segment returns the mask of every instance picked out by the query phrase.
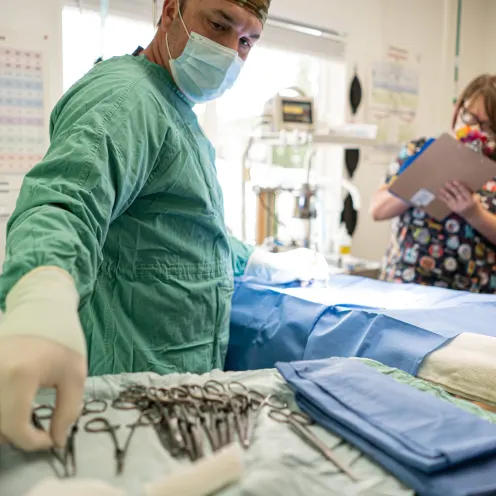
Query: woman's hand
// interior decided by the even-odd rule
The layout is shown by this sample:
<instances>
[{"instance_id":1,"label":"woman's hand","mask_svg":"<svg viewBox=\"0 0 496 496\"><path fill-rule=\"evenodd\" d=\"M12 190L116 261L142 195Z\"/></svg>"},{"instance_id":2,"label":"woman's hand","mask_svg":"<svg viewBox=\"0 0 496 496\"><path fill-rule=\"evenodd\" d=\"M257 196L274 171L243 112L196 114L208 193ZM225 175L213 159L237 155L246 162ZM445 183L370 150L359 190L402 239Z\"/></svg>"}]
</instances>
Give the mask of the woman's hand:
<instances>
[{"instance_id":1,"label":"woman's hand","mask_svg":"<svg viewBox=\"0 0 496 496\"><path fill-rule=\"evenodd\" d=\"M467 220L477 214L481 205L477 200L473 192L463 184L457 181L450 181L438 193L439 198L449 207L452 212L456 213Z\"/></svg>"}]
</instances>

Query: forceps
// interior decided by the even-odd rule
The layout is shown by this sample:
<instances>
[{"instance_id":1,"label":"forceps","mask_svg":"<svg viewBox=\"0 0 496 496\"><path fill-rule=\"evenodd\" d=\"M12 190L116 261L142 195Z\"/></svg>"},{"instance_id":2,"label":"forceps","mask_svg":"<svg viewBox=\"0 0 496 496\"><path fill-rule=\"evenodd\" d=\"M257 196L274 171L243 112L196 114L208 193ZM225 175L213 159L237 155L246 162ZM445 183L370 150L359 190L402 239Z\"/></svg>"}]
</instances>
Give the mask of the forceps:
<instances>
[{"instance_id":1,"label":"forceps","mask_svg":"<svg viewBox=\"0 0 496 496\"><path fill-rule=\"evenodd\" d=\"M75 453L75 437L79 429L78 425L79 419L72 427L69 435L67 439L67 443L63 455L53 447L49 450L55 458L64 468L64 477L74 477L77 471ZM45 430L40 420L52 420L54 407L51 405L43 404L35 407L32 413L32 421L36 428ZM97 413L103 413L107 408L106 402L102 400L94 399L84 403L80 417Z\"/></svg>"},{"instance_id":2,"label":"forceps","mask_svg":"<svg viewBox=\"0 0 496 496\"><path fill-rule=\"evenodd\" d=\"M277 411L281 411L287 408L288 406L287 402L275 395L271 394L266 396L254 390L248 390L248 397L249 401L247 415L247 425L243 442L243 446L246 450L250 447L257 422L260 415L265 406ZM249 421L249 411L254 409L254 413L251 424Z\"/></svg>"},{"instance_id":3,"label":"forceps","mask_svg":"<svg viewBox=\"0 0 496 496\"><path fill-rule=\"evenodd\" d=\"M190 396L198 400L200 396L192 391L199 388L201 391L202 400L209 406L209 415L210 419L209 426L210 431L207 435L211 441L214 441L212 448L214 452L232 442L235 436L233 425L236 421L233 417L232 399L225 385L218 381L211 379L206 382L203 386L190 386Z\"/></svg>"},{"instance_id":4,"label":"forceps","mask_svg":"<svg viewBox=\"0 0 496 496\"><path fill-rule=\"evenodd\" d=\"M51 419L51 412L53 409L53 407L46 405L40 405L33 410L31 416L32 422L36 429L46 431L46 430L40 420ZM51 459L49 462L57 477L62 478L64 477L67 478L71 476L69 472L67 463L68 451L69 445L66 448L66 452L63 456L56 448L52 447L49 450L50 454L62 465L64 471L62 477L59 472ZM75 472L71 475L74 476Z\"/></svg>"},{"instance_id":5,"label":"forceps","mask_svg":"<svg viewBox=\"0 0 496 496\"><path fill-rule=\"evenodd\" d=\"M307 427L313 423L311 419L303 413L295 412L288 412L278 409L272 409L269 413L269 417L277 422L289 424L302 438L319 451L320 451L322 455L330 461L342 472L355 482L359 481L359 479L350 468L339 461L332 450L311 431Z\"/></svg>"},{"instance_id":6,"label":"forceps","mask_svg":"<svg viewBox=\"0 0 496 496\"><path fill-rule=\"evenodd\" d=\"M123 471L125 459L132 438L135 431L138 427L144 427L158 424L162 419L161 415L158 415L155 410L149 410L141 413L135 422L127 425L130 430L123 447L120 446L116 433L120 426L111 424L107 418L103 417L96 417L88 421L85 425L85 431L89 433L108 433L110 436L114 445L114 455L116 460L117 474L121 474Z\"/></svg>"},{"instance_id":7,"label":"forceps","mask_svg":"<svg viewBox=\"0 0 496 496\"><path fill-rule=\"evenodd\" d=\"M280 398L274 395L265 396L257 391L249 388L237 381L232 381L227 383L227 389L231 393L230 402L231 407L234 412L236 427L240 441L245 449L249 448L256 423L263 408L267 406L274 410L283 410L288 407L287 403ZM204 388L220 392L224 392L226 388L221 382L211 380L206 382ZM245 420L244 427L241 420L240 413L245 414ZM254 416L250 425L250 410L254 410ZM242 399L241 404L235 402L234 399Z\"/></svg>"}]
</instances>

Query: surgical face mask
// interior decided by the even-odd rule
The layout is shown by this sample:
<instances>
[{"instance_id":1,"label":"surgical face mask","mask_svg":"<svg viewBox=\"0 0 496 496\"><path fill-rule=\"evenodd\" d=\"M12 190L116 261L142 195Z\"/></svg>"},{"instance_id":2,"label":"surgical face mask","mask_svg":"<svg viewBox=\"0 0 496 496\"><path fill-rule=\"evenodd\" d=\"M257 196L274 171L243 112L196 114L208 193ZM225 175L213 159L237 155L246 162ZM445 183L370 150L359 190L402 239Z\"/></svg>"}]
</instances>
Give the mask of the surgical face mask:
<instances>
[{"instance_id":1,"label":"surgical face mask","mask_svg":"<svg viewBox=\"0 0 496 496\"><path fill-rule=\"evenodd\" d=\"M166 41L169 54L172 75L177 85L187 98L194 103L204 103L222 96L224 92L232 87L239 75L244 63L235 50L230 49L194 32L188 32L180 11L179 12L181 21L189 37L189 40L181 56L176 59L172 59L168 41L168 35L166 35Z\"/></svg>"},{"instance_id":2,"label":"surgical face mask","mask_svg":"<svg viewBox=\"0 0 496 496\"><path fill-rule=\"evenodd\" d=\"M457 121L454 129L456 138L470 148L478 153L482 153L491 158L494 159L495 155L496 145L494 134L485 132L481 129L479 125L475 125L471 126L466 124L462 121L461 123Z\"/></svg>"}]
</instances>

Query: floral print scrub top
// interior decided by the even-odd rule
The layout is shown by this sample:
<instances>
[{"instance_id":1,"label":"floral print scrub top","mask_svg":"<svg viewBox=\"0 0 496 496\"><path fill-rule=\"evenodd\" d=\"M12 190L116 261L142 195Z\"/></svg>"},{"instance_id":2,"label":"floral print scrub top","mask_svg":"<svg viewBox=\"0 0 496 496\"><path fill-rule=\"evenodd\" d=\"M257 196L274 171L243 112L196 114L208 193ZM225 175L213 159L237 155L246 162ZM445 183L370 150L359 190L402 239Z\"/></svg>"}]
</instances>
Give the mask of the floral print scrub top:
<instances>
[{"instance_id":1,"label":"floral print scrub top","mask_svg":"<svg viewBox=\"0 0 496 496\"><path fill-rule=\"evenodd\" d=\"M412 283L482 293L496 293L496 246L491 243L457 214L452 214L440 222L427 215L423 210L412 207L394 221L392 237L386 254L380 278L385 281L399 283ZM407 158L421 149L426 140L420 139L408 143L401 151L398 158L392 165L386 180L387 184L393 180L402 164ZM483 206L492 213L496 213L496 178L483 186L477 193Z\"/></svg>"}]
</instances>

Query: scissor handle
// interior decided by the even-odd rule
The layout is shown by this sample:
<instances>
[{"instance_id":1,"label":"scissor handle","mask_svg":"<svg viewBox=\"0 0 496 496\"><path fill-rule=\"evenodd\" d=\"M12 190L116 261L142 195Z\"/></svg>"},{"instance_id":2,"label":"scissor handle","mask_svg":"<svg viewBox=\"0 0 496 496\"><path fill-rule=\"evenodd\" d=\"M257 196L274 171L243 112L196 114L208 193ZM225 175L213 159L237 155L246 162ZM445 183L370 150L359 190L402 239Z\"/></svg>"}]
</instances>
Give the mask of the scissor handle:
<instances>
[{"instance_id":1,"label":"scissor handle","mask_svg":"<svg viewBox=\"0 0 496 496\"><path fill-rule=\"evenodd\" d=\"M203 386L204 391L208 394L224 394L226 393L226 389L224 385L220 382L216 380L210 379Z\"/></svg>"},{"instance_id":2,"label":"scissor handle","mask_svg":"<svg viewBox=\"0 0 496 496\"><path fill-rule=\"evenodd\" d=\"M81 416L98 413L103 413L106 411L107 407L107 403L105 400L93 399L84 403L82 412Z\"/></svg>"},{"instance_id":3,"label":"scissor handle","mask_svg":"<svg viewBox=\"0 0 496 496\"><path fill-rule=\"evenodd\" d=\"M120 426L115 426L111 425L109 421L104 417L97 417L88 421L85 425L85 431L91 433L98 433L109 432L111 433L120 428Z\"/></svg>"},{"instance_id":4,"label":"scissor handle","mask_svg":"<svg viewBox=\"0 0 496 496\"><path fill-rule=\"evenodd\" d=\"M208 396L207 398L211 403L220 407L221 408L225 407L230 404L231 398L230 394L224 393L217 393L213 396Z\"/></svg>"},{"instance_id":5,"label":"scissor handle","mask_svg":"<svg viewBox=\"0 0 496 496\"><path fill-rule=\"evenodd\" d=\"M162 414L158 410L154 408L150 408L150 409L143 411L140 415L137 421L131 424L129 424L126 426L130 428L141 427L154 426L160 424L163 419Z\"/></svg>"},{"instance_id":6,"label":"scissor handle","mask_svg":"<svg viewBox=\"0 0 496 496\"><path fill-rule=\"evenodd\" d=\"M230 403L233 408L236 408L242 410L246 410L249 406L250 405L249 401L249 397L245 394L239 394L235 393L230 399Z\"/></svg>"},{"instance_id":7,"label":"scissor handle","mask_svg":"<svg viewBox=\"0 0 496 496\"><path fill-rule=\"evenodd\" d=\"M291 412L290 415L291 419L299 424L304 426L308 426L313 424L313 420L307 415L301 412Z\"/></svg>"},{"instance_id":8,"label":"scissor handle","mask_svg":"<svg viewBox=\"0 0 496 496\"><path fill-rule=\"evenodd\" d=\"M168 389L168 392L171 399L187 399L190 395L188 388L184 386L175 386Z\"/></svg>"},{"instance_id":9,"label":"scissor handle","mask_svg":"<svg viewBox=\"0 0 496 496\"><path fill-rule=\"evenodd\" d=\"M268 395L266 399L266 403L268 407L273 409L280 410L284 410L288 408L288 404L285 400L280 397L276 395Z\"/></svg>"},{"instance_id":10,"label":"scissor handle","mask_svg":"<svg viewBox=\"0 0 496 496\"><path fill-rule=\"evenodd\" d=\"M312 420L306 415L300 412L287 412L283 410L277 409L272 409L269 413L269 417L278 422L283 423L296 423L303 426L307 426L312 424Z\"/></svg>"},{"instance_id":11,"label":"scissor handle","mask_svg":"<svg viewBox=\"0 0 496 496\"><path fill-rule=\"evenodd\" d=\"M251 407L256 409L263 405L275 410L286 410L288 407L288 403L278 396L273 394L270 394L266 396L259 392L254 390L249 390L249 394L250 402Z\"/></svg>"},{"instance_id":12,"label":"scissor handle","mask_svg":"<svg viewBox=\"0 0 496 496\"><path fill-rule=\"evenodd\" d=\"M138 406L137 401L128 399L124 399L119 397L119 398L113 400L112 403L112 408L116 409L117 410L125 410L123 411L139 409L138 408Z\"/></svg>"},{"instance_id":13,"label":"scissor handle","mask_svg":"<svg viewBox=\"0 0 496 496\"><path fill-rule=\"evenodd\" d=\"M202 401L204 398L204 390L202 386L198 384L189 384L184 386L188 391L190 397L195 400Z\"/></svg>"},{"instance_id":14,"label":"scissor handle","mask_svg":"<svg viewBox=\"0 0 496 496\"><path fill-rule=\"evenodd\" d=\"M133 385L132 385L124 391L131 395L140 396L142 396L147 393L147 387L139 384L135 384Z\"/></svg>"},{"instance_id":15,"label":"scissor handle","mask_svg":"<svg viewBox=\"0 0 496 496\"><path fill-rule=\"evenodd\" d=\"M164 388L157 388L154 395L154 400L159 402L160 403L166 402L170 400L170 395L168 389Z\"/></svg>"},{"instance_id":16,"label":"scissor handle","mask_svg":"<svg viewBox=\"0 0 496 496\"><path fill-rule=\"evenodd\" d=\"M237 381L233 381L228 383L228 389L232 394L242 396L247 396L249 391L247 387L243 384Z\"/></svg>"},{"instance_id":17,"label":"scissor handle","mask_svg":"<svg viewBox=\"0 0 496 496\"><path fill-rule=\"evenodd\" d=\"M159 390L160 389L154 386L150 386L147 390L147 396L152 398L156 398L157 394Z\"/></svg>"},{"instance_id":18,"label":"scissor handle","mask_svg":"<svg viewBox=\"0 0 496 496\"><path fill-rule=\"evenodd\" d=\"M145 386L137 385L133 385L128 388L120 392L119 399L127 401L136 401L144 397L146 397L147 393L147 389Z\"/></svg>"},{"instance_id":19,"label":"scissor handle","mask_svg":"<svg viewBox=\"0 0 496 496\"><path fill-rule=\"evenodd\" d=\"M268 416L272 419L280 423L289 423L290 421L290 413L288 413L282 410L276 409L277 410L272 409L271 411L270 409Z\"/></svg>"},{"instance_id":20,"label":"scissor handle","mask_svg":"<svg viewBox=\"0 0 496 496\"><path fill-rule=\"evenodd\" d=\"M33 410L33 412L39 420L48 420L52 418L54 407L50 405L44 404L36 406Z\"/></svg>"}]
</instances>

